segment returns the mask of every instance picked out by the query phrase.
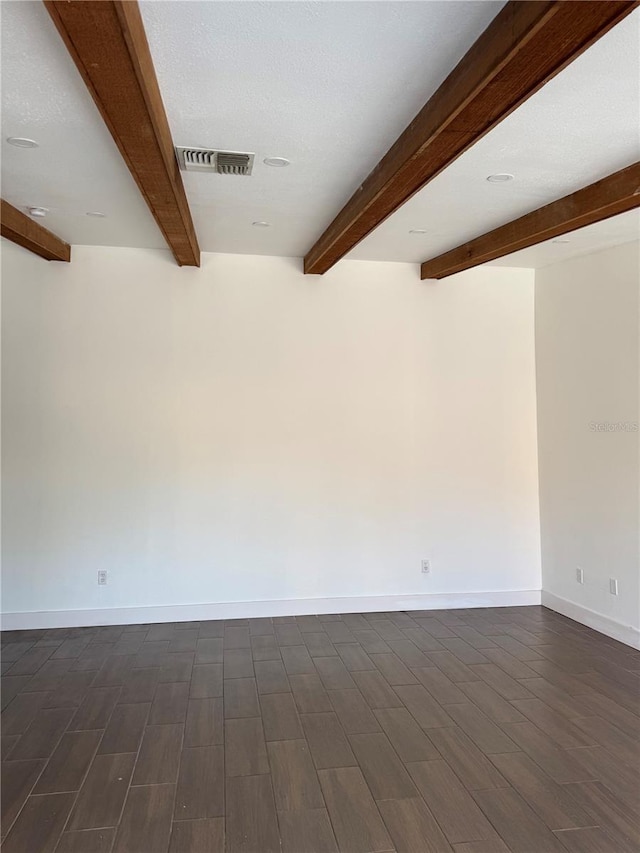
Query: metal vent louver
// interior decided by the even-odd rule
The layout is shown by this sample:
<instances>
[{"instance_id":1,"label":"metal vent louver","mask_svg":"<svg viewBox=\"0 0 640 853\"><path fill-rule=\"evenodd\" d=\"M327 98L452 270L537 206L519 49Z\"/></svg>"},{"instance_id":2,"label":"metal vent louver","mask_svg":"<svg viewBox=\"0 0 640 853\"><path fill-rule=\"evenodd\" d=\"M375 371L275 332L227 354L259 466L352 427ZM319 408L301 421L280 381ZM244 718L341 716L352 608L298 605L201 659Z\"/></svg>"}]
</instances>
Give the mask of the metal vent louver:
<instances>
[{"instance_id":1,"label":"metal vent louver","mask_svg":"<svg viewBox=\"0 0 640 853\"><path fill-rule=\"evenodd\" d=\"M219 174L236 175L242 175L247 176L251 175L254 159L254 154L241 152L219 151L211 149L176 147L176 154L180 168L185 171L194 171L211 172Z\"/></svg>"}]
</instances>

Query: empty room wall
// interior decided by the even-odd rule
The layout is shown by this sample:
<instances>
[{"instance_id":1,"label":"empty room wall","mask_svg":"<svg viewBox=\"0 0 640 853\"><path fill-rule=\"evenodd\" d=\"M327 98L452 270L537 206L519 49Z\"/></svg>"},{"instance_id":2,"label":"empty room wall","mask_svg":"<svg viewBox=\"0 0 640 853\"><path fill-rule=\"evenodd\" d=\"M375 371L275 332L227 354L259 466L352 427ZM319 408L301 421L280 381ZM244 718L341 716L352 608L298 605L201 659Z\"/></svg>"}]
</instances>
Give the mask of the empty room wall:
<instances>
[{"instance_id":1,"label":"empty room wall","mask_svg":"<svg viewBox=\"0 0 640 853\"><path fill-rule=\"evenodd\" d=\"M415 265L344 261L323 278L302 276L300 259L203 254L201 269L176 267L167 251L74 247L71 265L44 262L3 240L3 611L7 614L47 614L6 617L5 625L149 620L339 610L535 601L540 585L532 271L503 268L477 269L440 283L420 282ZM108 585L97 586L97 570L108 570ZM235 602L240 606L214 609L195 606ZM431 575L420 573L422 558L431 560ZM442 595L429 601L410 596Z\"/></svg>"},{"instance_id":2,"label":"empty room wall","mask_svg":"<svg viewBox=\"0 0 640 853\"><path fill-rule=\"evenodd\" d=\"M639 446L639 324L640 244L632 243L541 269L536 274L536 345L542 558L544 601L571 616L628 641L640 641ZM619 580L619 596L609 593L610 577ZM576 568L584 570L584 585L577 584Z\"/></svg>"}]
</instances>

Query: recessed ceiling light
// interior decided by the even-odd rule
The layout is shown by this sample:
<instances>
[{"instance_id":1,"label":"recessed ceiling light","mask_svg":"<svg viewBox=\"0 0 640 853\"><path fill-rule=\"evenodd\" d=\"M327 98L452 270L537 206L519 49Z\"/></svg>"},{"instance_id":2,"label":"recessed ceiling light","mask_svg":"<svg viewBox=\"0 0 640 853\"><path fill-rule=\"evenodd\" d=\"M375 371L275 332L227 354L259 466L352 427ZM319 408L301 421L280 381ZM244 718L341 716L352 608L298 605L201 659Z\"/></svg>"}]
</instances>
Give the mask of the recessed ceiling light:
<instances>
[{"instance_id":1,"label":"recessed ceiling light","mask_svg":"<svg viewBox=\"0 0 640 853\"><path fill-rule=\"evenodd\" d=\"M8 137L6 141L10 144L16 147L25 148L36 148L40 145L36 141L31 139L18 137Z\"/></svg>"},{"instance_id":2,"label":"recessed ceiling light","mask_svg":"<svg viewBox=\"0 0 640 853\"><path fill-rule=\"evenodd\" d=\"M488 176L486 180L493 183L499 183L511 181L515 177L511 174L507 173L499 173Z\"/></svg>"},{"instance_id":3,"label":"recessed ceiling light","mask_svg":"<svg viewBox=\"0 0 640 853\"><path fill-rule=\"evenodd\" d=\"M95 211L90 211L85 214L88 216L98 218L104 218L107 216L104 213Z\"/></svg>"},{"instance_id":4,"label":"recessed ceiling light","mask_svg":"<svg viewBox=\"0 0 640 853\"><path fill-rule=\"evenodd\" d=\"M415 228L411 229L410 229L409 233L412 234L425 234L427 233L427 229Z\"/></svg>"},{"instance_id":5,"label":"recessed ceiling light","mask_svg":"<svg viewBox=\"0 0 640 853\"><path fill-rule=\"evenodd\" d=\"M255 227L265 228L270 227L270 223L263 221L255 221L251 224Z\"/></svg>"},{"instance_id":6,"label":"recessed ceiling light","mask_svg":"<svg viewBox=\"0 0 640 853\"><path fill-rule=\"evenodd\" d=\"M291 163L288 159L281 157L266 157L263 161L266 165L274 167L283 167L287 166Z\"/></svg>"},{"instance_id":7,"label":"recessed ceiling light","mask_svg":"<svg viewBox=\"0 0 640 853\"><path fill-rule=\"evenodd\" d=\"M41 207L30 207L26 209L31 217L42 218L46 216L48 212L48 209Z\"/></svg>"},{"instance_id":8,"label":"recessed ceiling light","mask_svg":"<svg viewBox=\"0 0 640 853\"><path fill-rule=\"evenodd\" d=\"M557 238L552 240L553 243L560 244L565 244L570 243L570 239L558 238Z\"/></svg>"}]
</instances>

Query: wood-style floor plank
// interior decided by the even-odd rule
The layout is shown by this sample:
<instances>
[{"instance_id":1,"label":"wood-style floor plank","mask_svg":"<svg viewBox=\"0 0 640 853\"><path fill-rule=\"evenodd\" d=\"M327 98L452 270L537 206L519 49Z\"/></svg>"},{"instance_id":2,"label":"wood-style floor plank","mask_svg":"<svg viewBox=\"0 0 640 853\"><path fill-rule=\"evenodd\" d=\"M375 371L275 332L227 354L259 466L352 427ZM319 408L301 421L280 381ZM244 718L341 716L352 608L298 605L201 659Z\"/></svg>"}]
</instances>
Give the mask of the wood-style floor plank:
<instances>
[{"instance_id":1,"label":"wood-style floor plank","mask_svg":"<svg viewBox=\"0 0 640 853\"><path fill-rule=\"evenodd\" d=\"M568 750L562 748L543 731L529 721L520 723L508 723L503 725L504 729L515 744L530 757L555 781L561 783L584 781L595 778L590 771L580 764Z\"/></svg>"},{"instance_id":2,"label":"wood-style floor plank","mask_svg":"<svg viewBox=\"0 0 640 853\"><path fill-rule=\"evenodd\" d=\"M317 657L313 659L313 664L326 690L335 690L356 689L356 684L352 676L345 666L342 660L337 656L323 658Z\"/></svg>"},{"instance_id":3,"label":"wood-style floor plank","mask_svg":"<svg viewBox=\"0 0 640 853\"><path fill-rule=\"evenodd\" d=\"M510 701L518 699L524 699L533 698L533 694L501 668L494 663L489 664L479 664L473 665L469 668L506 700Z\"/></svg>"},{"instance_id":4,"label":"wood-style floor plank","mask_svg":"<svg viewBox=\"0 0 640 853\"><path fill-rule=\"evenodd\" d=\"M637 815L640 787L640 653L540 606L497 609L346 614L6 632L2 636L2 849L14 853L357 853L600 853L635 853L640 847L640 819Z\"/></svg>"},{"instance_id":5,"label":"wood-style floor plank","mask_svg":"<svg viewBox=\"0 0 640 853\"><path fill-rule=\"evenodd\" d=\"M224 853L224 821L221 817L212 819L185 821L174 821L172 831L169 848L169 853Z\"/></svg>"},{"instance_id":6,"label":"wood-style floor plank","mask_svg":"<svg viewBox=\"0 0 640 853\"><path fill-rule=\"evenodd\" d=\"M416 675L402 662L398 656L391 652L387 653L371 654L369 658L391 687L399 685L413 684L417 683Z\"/></svg>"},{"instance_id":7,"label":"wood-style floor plank","mask_svg":"<svg viewBox=\"0 0 640 853\"><path fill-rule=\"evenodd\" d=\"M174 819L177 821L224 817L224 750L222 746L204 746L185 749L182 753L176 797Z\"/></svg>"},{"instance_id":8,"label":"wood-style floor plank","mask_svg":"<svg viewBox=\"0 0 640 853\"><path fill-rule=\"evenodd\" d=\"M375 669L375 664L366 652L362 648L358 642L345 644L336 644L335 648L346 667L349 671L370 670Z\"/></svg>"},{"instance_id":9,"label":"wood-style floor plank","mask_svg":"<svg viewBox=\"0 0 640 853\"><path fill-rule=\"evenodd\" d=\"M325 769L339 767L356 766L357 762L346 735L335 713L310 714L300 715L305 736L309 745L314 762L317 769Z\"/></svg>"},{"instance_id":10,"label":"wood-style floor plank","mask_svg":"<svg viewBox=\"0 0 640 853\"><path fill-rule=\"evenodd\" d=\"M604 829L618 844L620 851L637 853L640 843L640 817L636 808L632 809L620 802L600 782L582 782L570 784L566 786L569 792L594 818L594 823Z\"/></svg>"},{"instance_id":11,"label":"wood-style floor plank","mask_svg":"<svg viewBox=\"0 0 640 853\"><path fill-rule=\"evenodd\" d=\"M402 761L406 763L417 761L422 761L439 758L440 754L431 740L420 727L406 708L392 708L390 709L377 709L374 713L379 723Z\"/></svg>"},{"instance_id":12,"label":"wood-style floor plank","mask_svg":"<svg viewBox=\"0 0 640 853\"><path fill-rule=\"evenodd\" d=\"M2 846L3 853L53 853L65 824L75 796L73 793L54 793L36 796L30 796L8 834Z\"/></svg>"},{"instance_id":13,"label":"wood-style floor plank","mask_svg":"<svg viewBox=\"0 0 640 853\"><path fill-rule=\"evenodd\" d=\"M255 717L260 715L260 710L255 678L239 678L226 681L224 685L224 711L225 719L243 717Z\"/></svg>"},{"instance_id":14,"label":"wood-style floor plank","mask_svg":"<svg viewBox=\"0 0 640 853\"><path fill-rule=\"evenodd\" d=\"M64 675L61 683L58 688L50 693L47 699L42 705L46 708L77 708L85 699L96 676L96 672L88 671L71 671Z\"/></svg>"},{"instance_id":15,"label":"wood-style floor plank","mask_svg":"<svg viewBox=\"0 0 640 853\"><path fill-rule=\"evenodd\" d=\"M453 682L467 682L479 680L479 676L472 671L468 666L463 663L451 651L434 651L428 653L427 657Z\"/></svg>"},{"instance_id":16,"label":"wood-style floor plank","mask_svg":"<svg viewBox=\"0 0 640 853\"><path fill-rule=\"evenodd\" d=\"M201 664L193 667L189 693L189 698L194 699L214 698L223 696L223 664Z\"/></svg>"},{"instance_id":17,"label":"wood-style floor plank","mask_svg":"<svg viewBox=\"0 0 640 853\"><path fill-rule=\"evenodd\" d=\"M227 776L247 776L265 774L269 773L269 767L266 746L261 718L242 718L225 720L225 760Z\"/></svg>"},{"instance_id":18,"label":"wood-style floor plank","mask_svg":"<svg viewBox=\"0 0 640 853\"><path fill-rule=\"evenodd\" d=\"M115 828L103 828L102 829L71 831L73 832L65 832L61 835L59 844L55 849L55 853L110 853L115 835Z\"/></svg>"},{"instance_id":19,"label":"wood-style floor plank","mask_svg":"<svg viewBox=\"0 0 640 853\"><path fill-rule=\"evenodd\" d=\"M477 707L470 702L458 705L450 705L446 706L448 712L458 725L475 743L482 752L489 754L517 751L518 749L515 743Z\"/></svg>"},{"instance_id":20,"label":"wood-style floor plank","mask_svg":"<svg viewBox=\"0 0 640 853\"><path fill-rule=\"evenodd\" d=\"M71 721L70 729L74 731L98 729L104 729L108 723L120 694L120 687L95 687L90 688Z\"/></svg>"},{"instance_id":21,"label":"wood-style floor plank","mask_svg":"<svg viewBox=\"0 0 640 853\"><path fill-rule=\"evenodd\" d=\"M253 661L264 660L281 660L280 649L276 641L275 635L259 635L257 636L251 636L250 643L251 650L250 654ZM227 675L225 669L225 677L232 677L231 675ZM225 652L225 665L226 663L226 650ZM250 675L253 673L245 673Z\"/></svg>"},{"instance_id":22,"label":"wood-style floor plank","mask_svg":"<svg viewBox=\"0 0 640 853\"><path fill-rule=\"evenodd\" d=\"M222 638L214 638L202 637L200 634L200 638L197 640L196 649L195 664L200 664L223 663L223 642Z\"/></svg>"},{"instance_id":23,"label":"wood-style floor plank","mask_svg":"<svg viewBox=\"0 0 640 853\"><path fill-rule=\"evenodd\" d=\"M320 809L324 807L324 803L315 769L306 739L274 741L268 743L268 750L276 807L279 811L298 811L308 809Z\"/></svg>"},{"instance_id":24,"label":"wood-style floor plank","mask_svg":"<svg viewBox=\"0 0 640 853\"><path fill-rule=\"evenodd\" d=\"M154 699L158 683L162 670L160 666L155 667L131 668L126 674L123 679L123 684L118 699L118 703L123 704L136 704L151 703Z\"/></svg>"},{"instance_id":25,"label":"wood-style floor plank","mask_svg":"<svg viewBox=\"0 0 640 853\"><path fill-rule=\"evenodd\" d=\"M436 667L417 667L413 670L420 682L437 702L443 705L448 704L459 704L466 702L466 696L458 686L448 678L448 676L440 669ZM483 682L469 682L472 684L480 684Z\"/></svg>"},{"instance_id":26,"label":"wood-style floor plank","mask_svg":"<svg viewBox=\"0 0 640 853\"><path fill-rule=\"evenodd\" d=\"M451 853L452 848L435 819L423 800L417 797L408 799L386 800L378 803L378 807L397 851L407 851L407 853Z\"/></svg>"},{"instance_id":27,"label":"wood-style floor plank","mask_svg":"<svg viewBox=\"0 0 640 853\"><path fill-rule=\"evenodd\" d=\"M49 693L44 692L36 693L20 693L10 702L2 713L0 725L3 736L18 735L24 733L34 719L38 712L44 705Z\"/></svg>"},{"instance_id":28,"label":"wood-style floor plank","mask_svg":"<svg viewBox=\"0 0 640 853\"><path fill-rule=\"evenodd\" d=\"M311 633L307 633L303 634L304 642L312 658L321 657L333 656L337 654L335 647L326 633L322 631Z\"/></svg>"},{"instance_id":29,"label":"wood-style floor plank","mask_svg":"<svg viewBox=\"0 0 640 853\"><path fill-rule=\"evenodd\" d=\"M254 663L258 694L289 693L291 689L284 665L279 659L272 661L258 661Z\"/></svg>"},{"instance_id":30,"label":"wood-style floor plank","mask_svg":"<svg viewBox=\"0 0 640 853\"><path fill-rule=\"evenodd\" d=\"M358 767L323 769L318 772L326 804L340 849L352 853L386 853L395 849L386 829L362 774Z\"/></svg>"},{"instance_id":31,"label":"wood-style floor plank","mask_svg":"<svg viewBox=\"0 0 640 853\"><path fill-rule=\"evenodd\" d=\"M140 748L133 778L132 785L149 785L167 783L175 783L177 779L181 753L183 733L183 727L179 724L153 725L146 727Z\"/></svg>"},{"instance_id":32,"label":"wood-style floor plank","mask_svg":"<svg viewBox=\"0 0 640 853\"><path fill-rule=\"evenodd\" d=\"M396 693L421 727L425 729L437 728L442 726L455 725L454 721L447 712L425 689L422 685L408 685L395 687Z\"/></svg>"},{"instance_id":33,"label":"wood-style floor plank","mask_svg":"<svg viewBox=\"0 0 640 853\"><path fill-rule=\"evenodd\" d=\"M329 712L334 709L328 695L318 675L306 674L308 675L300 675L290 676L290 683L298 711L302 714L307 713L314 713Z\"/></svg>"},{"instance_id":34,"label":"wood-style floor plank","mask_svg":"<svg viewBox=\"0 0 640 853\"><path fill-rule=\"evenodd\" d=\"M34 789L33 794L44 794L75 791L79 790L97 749L102 736L102 731L79 731L64 734L48 762Z\"/></svg>"},{"instance_id":35,"label":"wood-style floor plank","mask_svg":"<svg viewBox=\"0 0 640 853\"><path fill-rule=\"evenodd\" d=\"M134 767L136 754L99 755L94 759L77 798L69 820L69 829L88 829L114 826L118 824Z\"/></svg>"},{"instance_id":36,"label":"wood-style floor plank","mask_svg":"<svg viewBox=\"0 0 640 853\"><path fill-rule=\"evenodd\" d=\"M373 709L402 707L402 702L395 691L390 686L381 673L376 670L374 671L358 671L353 673L353 677L358 687L369 707Z\"/></svg>"},{"instance_id":37,"label":"wood-style floor plank","mask_svg":"<svg viewBox=\"0 0 640 853\"><path fill-rule=\"evenodd\" d=\"M640 767L640 741L636 736L627 734L607 719L597 716L574 719L573 723L585 734L599 745L604 747L621 762L635 768Z\"/></svg>"},{"instance_id":38,"label":"wood-style floor plank","mask_svg":"<svg viewBox=\"0 0 640 853\"><path fill-rule=\"evenodd\" d=\"M171 830L172 812L175 790L175 786L170 784L160 784L135 787L131 787L128 794L114 844L113 853L130 853L134 851L150 850L154 853L167 853Z\"/></svg>"},{"instance_id":39,"label":"wood-style floor plank","mask_svg":"<svg viewBox=\"0 0 640 853\"><path fill-rule=\"evenodd\" d=\"M619 843L599 827L592 827L588 828L559 832L557 836L565 848L571 853L621 853L621 848Z\"/></svg>"},{"instance_id":40,"label":"wood-style floor plank","mask_svg":"<svg viewBox=\"0 0 640 853\"><path fill-rule=\"evenodd\" d=\"M459 727L444 727L430 730L429 737L440 754L463 782L464 786L469 790L481 790L489 788L509 786L507 782L487 757Z\"/></svg>"},{"instance_id":41,"label":"wood-style floor plank","mask_svg":"<svg viewBox=\"0 0 640 853\"><path fill-rule=\"evenodd\" d=\"M484 681L477 681L468 683L458 684L459 688L469 700L479 708L492 720L498 724L507 722L526 722L526 717Z\"/></svg>"},{"instance_id":42,"label":"wood-style floor plank","mask_svg":"<svg viewBox=\"0 0 640 853\"><path fill-rule=\"evenodd\" d=\"M417 793L414 785L405 767L399 758L385 734L381 733L351 735L349 739L353 751L374 799L379 800L413 798Z\"/></svg>"},{"instance_id":43,"label":"wood-style floor plank","mask_svg":"<svg viewBox=\"0 0 640 853\"><path fill-rule=\"evenodd\" d=\"M192 678L194 662L194 654L190 652L182 652L178 653L167 653L164 659L158 675L158 682L162 683L173 682L190 682Z\"/></svg>"},{"instance_id":44,"label":"wood-style floor plank","mask_svg":"<svg viewBox=\"0 0 640 853\"><path fill-rule=\"evenodd\" d=\"M450 843L493 839L496 834L489 822L448 764L443 760L409 763L408 768L416 785Z\"/></svg>"},{"instance_id":45,"label":"wood-style floor plank","mask_svg":"<svg viewBox=\"0 0 640 853\"><path fill-rule=\"evenodd\" d=\"M637 809L640 793L640 767L621 763L609 752L603 747L566 750L567 754L582 768L583 779L577 779L572 781L587 781L596 780L606 787L617 799L626 804L632 809Z\"/></svg>"},{"instance_id":46,"label":"wood-style floor plank","mask_svg":"<svg viewBox=\"0 0 640 853\"><path fill-rule=\"evenodd\" d=\"M473 796L509 848L514 853L531 853L535 850L545 851L545 853L563 853L563 846L556 836L534 812L521 796L511 788L499 788L474 792Z\"/></svg>"},{"instance_id":47,"label":"wood-style floor plank","mask_svg":"<svg viewBox=\"0 0 640 853\"><path fill-rule=\"evenodd\" d=\"M316 672L313 662L306 645L285 646L281 647L281 655L287 675L312 674Z\"/></svg>"},{"instance_id":48,"label":"wood-style floor plank","mask_svg":"<svg viewBox=\"0 0 640 853\"><path fill-rule=\"evenodd\" d=\"M356 640L367 654L377 654L392 653L391 648L376 631L370 628L356 630L353 632Z\"/></svg>"},{"instance_id":49,"label":"wood-style floor plank","mask_svg":"<svg viewBox=\"0 0 640 853\"><path fill-rule=\"evenodd\" d=\"M150 708L150 703L130 704L116 705L100 742L98 752L102 754L117 753L137 752L141 742Z\"/></svg>"},{"instance_id":50,"label":"wood-style floor plank","mask_svg":"<svg viewBox=\"0 0 640 853\"><path fill-rule=\"evenodd\" d=\"M593 817L586 812L571 795L565 786L553 781L533 760L522 752L492 755L492 761L504 777L527 802L551 830L566 830L593 826Z\"/></svg>"},{"instance_id":51,"label":"wood-style floor plank","mask_svg":"<svg viewBox=\"0 0 640 853\"><path fill-rule=\"evenodd\" d=\"M3 761L0 788L2 833L6 834L25 803L45 765L45 760L31 760Z\"/></svg>"},{"instance_id":52,"label":"wood-style floor plank","mask_svg":"<svg viewBox=\"0 0 640 853\"><path fill-rule=\"evenodd\" d=\"M278 820L282 842L282 853L301 853L301 851L314 851L314 853L338 853L338 848L330 821L326 809L322 808L293 811L278 812Z\"/></svg>"},{"instance_id":53,"label":"wood-style floor plank","mask_svg":"<svg viewBox=\"0 0 640 853\"><path fill-rule=\"evenodd\" d=\"M628 710L604 695L593 692L579 697L582 707L582 716L590 716L597 715L608 720L633 738L640 739L640 716Z\"/></svg>"},{"instance_id":54,"label":"wood-style floor plank","mask_svg":"<svg viewBox=\"0 0 640 853\"><path fill-rule=\"evenodd\" d=\"M274 694L267 694L260 697L260 704L266 741L285 740L293 740L303 737L300 720L293 697L291 693L276 693Z\"/></svg>"},{"instance_id":55,"label":"wood-style floor plank","mask_svg":"<svg viewBox=\"0 0 640 853\"><path fill-rule=\"evenodd\" d=\"M555 711L539 699L533 698L522 700L514 700L513 704L520 711L533 723L562 747L566 749L576 747L595 746L599 743L591 736L582 730L570 719Z\"/></svg>"},{"instance_id":56,"label":"wood-style floor plank","mask_svg":"<svg viewBox=\"0 0 640 853\"><path fill-rule=\"evenodd\" d=\"M280 853L281 845L271 781L269 774L226 778L226 833L228 853Z\"/></svg>"},{"instance_id":57,"label":"wood-style floor plank","mask_svg":"<svg viewBox=\"0 0 640 853\"><path fill-rule=\"evenodd\" d=\"M53 752L63 733L66 729L74 713L73 709L41 709L36 715L31 724L20 738L8 756L9 760L48 759Z\"/></svg>"},{"instance_id":58,"label":"wood-style floor plank","mask_svg":"<svg viewBox=\"0 0 640 853\"><path fill-rule=\"evenodd\" d=\"M371 709L358 689L347 689L331 691L329 695L334 709L346 734L359 734L379 731L380 727Z\"/></svg>"}]
</instances>

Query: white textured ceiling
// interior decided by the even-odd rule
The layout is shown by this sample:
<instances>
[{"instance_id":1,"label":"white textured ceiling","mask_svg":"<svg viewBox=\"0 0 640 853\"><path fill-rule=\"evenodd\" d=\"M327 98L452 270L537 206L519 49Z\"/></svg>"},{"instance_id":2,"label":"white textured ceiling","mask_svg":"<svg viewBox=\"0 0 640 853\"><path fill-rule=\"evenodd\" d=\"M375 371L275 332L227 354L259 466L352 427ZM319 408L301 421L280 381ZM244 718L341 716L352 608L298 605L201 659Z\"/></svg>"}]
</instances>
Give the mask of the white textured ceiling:
<instances>
[{"instance_id":1,"label":"white textured ceiling","mask_svg":"<svg viewBox=\"0 0 640 853\"><path fill-rule=\"evenodd\" d=\"M302 256L444 78L498 12L503 3L482 2L141 2L142 14L174 140L177 145L212 147L257 153L252 178L187 173L183 176L201 247L213 251ZM292 161L288 168L269 168L262 159L278 155ZM252 228L252 221L269 221L269 229Z\"/></svg>"},{"instance_id":2,"label":"white textured ceiling","mask_svg":"<svg viewBox=\"0 0 640 853\"><path fill-rule=\"evenodd\" d=\"M615 27L392 215L348 255L356 259L418 262L437 255L602 178L640 159L640 10L636 11ZM600 232L610 241L619 220L613 219L604 229L591 232L594 240ZM513 173L514 180L504 183L489 183L486 177L498 173ZM629 239L629 230L620 225L619 243ZM559 258L572 251L556 243ZM409 234L415 228L426 229L426 234ZM594 241L591 251L604 247Z\"/></svg>"},{"instance_id":3,"label":"white textured ceiling","mask_svg":"<svg viewBox=\"0 0 640 853\"><path fill-rule=\"evenodd\" d=\"M183 174L201 248L210 251L302 256L427 99L502 6L502 2L330 2L179 2L141 2L141 8L175 143L256 152L253 177ZM420 261L567 193L638 159L640 14L636 11L378 228L351 253L352 258ZM4 2L0 4L2 27L2 195L18 207L37 205L52 209L44 224L72 244L163 247L161 236L41 2ZM590 252L599 247L598 240L625 242L633 226L616 224L620 216L590 237ZM19 150L3 142L11 135L33 137L41 143L37 150ZM487 174L513 171L515 180L507 184L487 184ZM284 156L292 161L287 169L268 168L262 161L268 156ZM106 220L85 217L93 209L108 213ZM555 245L553 251L563 258L571 244ZM426 228L428 233L420 237L408 234L409 228ZM251 227L254 220L270 221L271 228Z\"/></svg>"},{"instance_id":4,"label":"white textured ceiling","mask_svg":"<svg viewBox=\"0 0 640 853\"><path fill-rule=\"evenodd\" d=\"M640 209L636 209L584 227L555 240L549 240L526 249L518 251L488 264L492 266L503 266L533 268L540 268L564 260L588 254L625 243L640 240Z\"/></svg>"},{"instance_id":5,"label":"white textured ceiling","mask_svg":"<svg viewBox=\"0 0 640 853\"><path fill-rule=\"evenodd\" d=\"M2 197L17 207L42 206L51 210L43 224L66 241L77 244L151 247L166 247L164 240L43 4L40 0L11 1L3 0L0 4L2 93ZM11 136L33 138L41 145L36 149L18 149L5 142ZM88 211L106 213L108 218L98 219L85 216Z\"/></svg>"}]
</instances>

